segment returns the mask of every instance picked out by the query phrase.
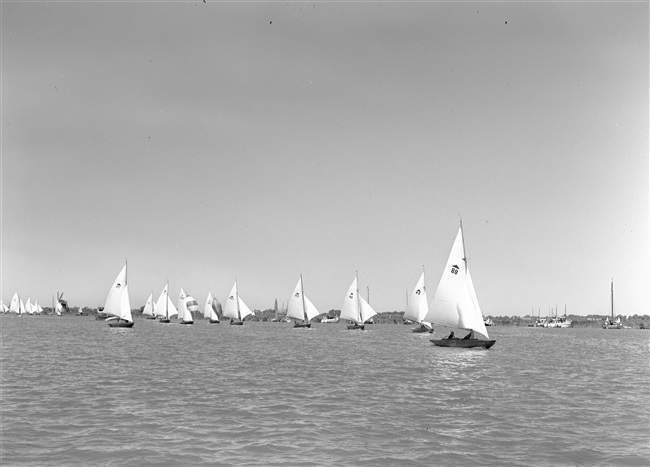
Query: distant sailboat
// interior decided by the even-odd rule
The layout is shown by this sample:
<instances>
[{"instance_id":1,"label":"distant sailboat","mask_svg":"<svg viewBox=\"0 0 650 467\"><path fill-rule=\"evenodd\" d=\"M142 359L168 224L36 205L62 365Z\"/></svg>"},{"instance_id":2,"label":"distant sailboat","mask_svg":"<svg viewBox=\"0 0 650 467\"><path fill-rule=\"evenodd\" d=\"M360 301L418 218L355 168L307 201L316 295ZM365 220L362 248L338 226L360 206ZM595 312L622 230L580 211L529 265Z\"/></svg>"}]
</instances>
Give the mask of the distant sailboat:
<instances>
[{"instance_id":1,"label":"distant sailboat","mask_svg":"<svg viewBox=\"0 0 650 467\"><path fill-rule=\"evenodd\" d=\"M612 278L611 285L610 301L611 305L611 317L606 318L604 323L602 324L603 329L622 329L623 327L622 322L621 324L620 316L614 320L614 299L613 282Z\"/></svg>"},{"instance_id":2,"label":"distant sailboat","mask_svg":"<svg viewBox=\"0 0 650 467\"><path fill-rule=\"evenodd\" d=\"M20 316L22 315L22 311L24 308L24 303L21 308L21 305L22 301L19 296L17 292L15 292L10 303L9 312L18 314Z\"/></svg>"},{"instance_id":3,"label":"distant sailboat","mask_svg":"<svg viewBox=\"0 0 650 467\"><path fill-rule=\"evenodd\" d=\"M238 295L238 288L237 281L235 281L227 300L225 308L223 312L223 316L231 319L230 322L231 325L242 325L245 317L254 314Z\"/></svg>"},{"instance_id":4,"label":"distant sailboat","mask_svg":"<svg viewBox=\"0 0 650 467\"><path fill-rule=\"evenodd\" d=\"M376 312L363 297L362 298L358 291L358 275L357 275L350 286L344 300L339 318L343 320L347 320L351 322L347 327L347 329L355 329L362 330L365 328L364 323L377 314Z\"/></svg>"},{"instance_id":5,"label":"distant sailboat","mask_svg":"<svg viewBox=\"0 0 650 467\"><path fill-rule=\"evenodd\" d=\"M9 309L4 303L4 301L0 300L0 308L3 314L6 314L9 310Z\"/></svg>"},{"instance_id":6,"label":"distant sailboat","mask_svg":"<svg viewBox=\"0 0 650 467\"><path fill-rule=\"evenodd\" d=\"M33 307L33 305L31 301L31 296L29 296L25 304L25 313L30 314L28 315L33 315L35 311Z\"/></svg>"},{"instance_id":7,"label":"distant sailboat","mask_svg":"<svg viewBox=\"0 0 650 467\"><path fill-rule=\"evenodd\" d=\"M311 301L304 295L303 287L302 274L297 284L288 303L287 317L292 318L299 321L294 322L294 327L299 328L309 328L311 325L311 320L320 314Z\"/></svg>"},{"instance_id":8,"label":"distant sailboat","mask_svg":"<svg viewBox=\"0 0 650 467\"><path fill-rule=\"evenodd\" d=\"M425 282L425 275L423 271L413 291L410 295L406 311L403 318L405 320L409 320L417 323L420 325L411 331L418 333L425 332L433 333L433 329L430 323L423 321L428 311L428 303Z\"/></svg>"},{"instance_id":9,"label":"distant sailboat","mask_svg":"<svg viewBox=\"0 0 650 467\"><path fill-rule=\"evenodd\" d=\"M205 305L204 310L204 318L209 319L211 324L216 324L220 323L219 315L222 314L221 304L218 300L214 298L211 292L209 292Z\"/></svg>"},{"instance_id":10,"label":"distant sailboat","mask_svg":"<svg viewBox=\"0 0 650 467\"><path fill-rule=\"evenodd\" d=\"M151 292L146 302L142 313L146 318L147 319L155 319L154 311L153 292Z\"/></svg>"},{"instance_id":11,"label":"distant sailboat","mask_svg":"<svg viewBox=\"0 0 650 467\"><path fill-rule=\"evenodd\" d=\"M154 308L154 312L155 316L159 317L159 323L170 323L170 318L179 314L176 308L168 295L168 283L167 283L155 304Z\"/></svg>"},{"instance_id":12,"label":"distant sailboat","mask_svg":"<svg viewBox=\"0 0 650 467\"><path fill-rule=\"evenodd\" d=\"M115 280L114 284L109 291L104 308L104 312L112 316L106 319L110 327L120 327L129 328L134 326L130 305L130 301L128 293L127 274L127 266L126 263Z\"/></svg>"},{"instance_id":13,"label":"distant sailboat","mask_svg":"<svg viewBox=\"0 0 650 467\"><path fill-rule=\"evenodd\" d=\"M440 339L430 339L435 345L447 347L482 347L488 350L496 341L489 339L468 266L465 252L462 223L461 224L438 287L424 319L429 322L471 331L471 333L463 338L453 338L453 332L449 337ZM475 333L480 335L475 338Z\"/></svg>"},{"instance_id":14,"label":"distant sailboat","mask_svg":"<svg viewBox=\"0 0 650 467\"><path fill-rule=\"evenodd\" d=\"M193 324L194 320L191 311L195 311L198 310L198 304L194 298L190 295L185 292L183 288L181 288L179 294L178 305L178 309L180 324Z\"/></svg>"}]
</instances>

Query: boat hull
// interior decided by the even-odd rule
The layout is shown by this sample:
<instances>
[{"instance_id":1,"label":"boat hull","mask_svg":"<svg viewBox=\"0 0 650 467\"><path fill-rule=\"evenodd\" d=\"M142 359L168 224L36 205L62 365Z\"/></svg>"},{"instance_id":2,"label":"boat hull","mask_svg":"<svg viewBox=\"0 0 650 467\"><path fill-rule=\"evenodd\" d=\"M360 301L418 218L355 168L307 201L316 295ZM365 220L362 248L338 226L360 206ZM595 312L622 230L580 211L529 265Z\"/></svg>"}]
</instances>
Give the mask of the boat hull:
<instances>
[{"instance_id":1,"label":"boat hull","mask_svg":"<svg viewBox=\"0 0 650 467\"><path fill-rule=\"evenodd\" d=\"M243 321L230 321L229 325L243 325Z\"/></svg>"},{"instance_id":2,"label":"boat hull","mask_svg":"<svg viewBox=\"0 0 650 467\"><path fill-rule=\"evenodd\" d=\"M311 323L295 323L294 326L294 328L309 328L311 327Z\"/></svg>"},{"instance_id":3,"label":"boat hull","mask_svg":"<svg viewBox=\"0 0 650 467\"><path fill-rule=\"evenodd\" d=\"M434 331L433 328L428 327L423 325L420 326L412 329L413 334L414 333L431 333Z\"/></svg>"},{"instance_id":4,"label":"boat hull","mask_svg":"<svg viewBox=\"0 0 650 467\"><path fill-rule=\"evenodd\" d=\"M487 349L491 347L495 344L496 340L468 339L431 339L431 342L437 346L446 347L455 347L464 348L481 347Z\"/></svg>"},{"instance_id":5,"label":"boat hull","mask_svg":"<svg viewBox=\"0 0 650 467\"><path fill-rule=\"evenodd\" d=\"M159 318L159 322L162 323L169 323L171 322L169 318Z\"/></svg>"},{"instance_id":6,"label":"boat hull","mask_svg":"<svg viewBox=\"0 0 650 467\"><path fill-rule=\"evenodd\" d=\"M147 314L146 319L151 319L149 320L157 319L155 318L157 317L148 315Z\"/></svg>"},{"instance_id":7,"label":"boat hull","mask_svg":"<svg viewBox=\"0 0 650 467\"><path fill-rule=\"evenodd\" d=\"M210 319L210 323L213 324L219 324L220 322L221 321L217 320Z\"/></svg>"},{"instance_id":8,"label":"boat hull","mask_svg":"<svg viewBox=\"0 0 650 467\"><path fill-rule=\"evenodd\" d=\"M191 325L195 323L192 321L181 321L180 324L187 325Z\"/></svg>"},{"instance_id":9,"label":"boat hull","mask_svg":"<svg viewBox=\"0 0 650 467\"><path fill-rule=\"evenodd\" d=\"M363 330L365 329L365 325L361 324L349 324L351 325L347 325L347 329L352 330Z\"/></svg>"},{"instance_id":10,"label":"boat hull","mask_svg":"<svg viewBox=\"0 0 650 467\"><path fill-rule=\"evenodd\" d=\"M134 322L126 321L111 321L107 323L109 327L118 328L130 328L134 326Z\"/></svg>"}]
</instances>

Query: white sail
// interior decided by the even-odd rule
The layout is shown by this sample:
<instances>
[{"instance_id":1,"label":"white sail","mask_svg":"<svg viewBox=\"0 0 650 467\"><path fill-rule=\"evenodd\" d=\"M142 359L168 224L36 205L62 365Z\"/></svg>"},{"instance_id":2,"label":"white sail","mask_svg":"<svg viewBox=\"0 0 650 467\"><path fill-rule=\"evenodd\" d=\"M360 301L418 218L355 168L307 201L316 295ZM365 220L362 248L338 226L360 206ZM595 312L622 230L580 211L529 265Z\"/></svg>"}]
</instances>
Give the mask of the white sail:
<instances>
[{"instance_id":1,"label":"white sail","mask_svg":"<svg viewBox=\"0 0 650 467\"><path fill-rule=\"evenodd\" d=\"M211 316L212 308L213 296L211 292L209 292L204 308L204 312L203 317L208 320Z\"/></svg>"},{"instance_id":2,"label":"white sail","mask_svg":"<svg viewBox=\"0 0 650 467\"><path fill-rule=\"evenodd\" d=\"M31 300L31 296L30 295L25 303L25 312L29 314L33 314L34 313L34 309L33 309Z\"/></svg>"},{"instance_id":3,"label":"white sail","mask_svg":"<svg viewBox=\"0 0 650 467\"><path fill-rule=\"evenodd\" d=\"M127 266L125 265L120 272L115 280L113 285L109 291L104 308L104 312L107 314L118 317L121 319L132 322L133 321L130 306L130 302L128 294L127 277Z\"/></svg>"},{"instance_id":4,"label":"white sail","mask_svg":"<svg viewBox=\"0 0 650 467\"><path fill-rule=\"evenodd\" d=\"M410 296L406 311L403 318L406 320L414 321L418 323L422 323L428 311L428 302L425 284L424 272L423 272Z\"/></svg>"},{"instance_id":5,"label":"white sail","mask_svg":"<svg viewBox=\"0 0 650 467\"><path fill-rule=\"evenodd\" d=\"M7 313L9 309L4 303L4 301L0 300L0 311L2 311L2 313Z\"/></svg>"},{"instance_id":6,"label":"white sail","mask_svg":"<svg viewBox=\"0 0 650 467\"><path fill-rule=\"evenodd\" d=\"M38 300L37 300L35 305L37 310L38 315L39 314L42 314L44 310L43 309L39 303L38 305Z\"/></svg>"},{"instance_id":7,"label":"white sail","mask_svg":"<svg viewBox=\"0 0 650 467\"><path fill-rule=\"evenodd\" d=\"M355 277L348 290L341 309L340 318L342 320L347 320L354 321L358 323L362 322L360 314L360 307L358 297L358 279Z\"/></svg>"},{"instance_id":8,"label":"white sail","mask_svg":"<svg viewBox=\"0 0 650 467\"><path fill-rule=\"evenodd\" d=\"M223 316L229 318L238 320L239 318L238 307L237 283L236 280L231 290L229 295L223 312Z\"/></svg>"},{"instance_id":9,"label":"white sail","mask_svg":"<svg viewBox=\"0 0 650 467\"><path fill-rule=\"evenodd\" d=\"M241 298L242 297L238 297L240 318L242 321L246 317L253 314L253 311L245 304Z\"/></svg>"},{"instance_id":10,"label":"white sail","mask_svg":"<svg viewBox=\"0 0 650 467\"><path fill-rule=\"evenodd\" d=\"M188 323L193 321L193 316L191 311L195 311L198 309L198 305L196 301L192 296L188 294L181 287L178 302L178 310L179 318L183 321Z\"/></svg>"},{"instance_id":11,"label":"white sail","mask_svg":"<svg viewBox=\"0 0 650 467\"><path fill-rule=\"evenodd\" d=\"M19 304L19 310L18 314L21 315L25 313L25 307L24 303L22 299L20 299Z\"/></svg>"},{"instance_id":12,"label":"white sail","mask_svg":"<svg viewBox=\"0 0 650 467\"><path fill-rule=\"evenodd\" d=\"M152 316L154 315L154 308L153 295L153 291L148 298L146 302L142 313L143 315Z\"/></svg>"},{"instance_id":13,"label":"white sail","mask_svg":"<svg viewBox=\"0 0 650 467\"><path fill-rule=\"evenodd\" d=\"M363 297L359 296L360 306L361 322L364 323L377 314L377 313L371 306Z\"/></svg>"},{"instance_id":14,"label":"white sail","mask_svg":"<svg viewBox=\"0 0 650 467\"><path fill-rule=\"evenodd\" d=\"M63 311L63 307L59 300L57 300L55 306L55 311L56 315L61 316L61 312Z\"/></svg>"},{"instance_id":15,"label":"white sail","mask_svg":"<svg viewBox=\"0 0 650 467\"><path fill-rule=\"evenodd\" d=\"M471 330L479 333L488 338L488 334L478 302L465 257L461 227L458 232L438 287L424 319L428 322L434 322L442 325Z\"/></svg>"},{"instance_id":16,"label":"white sail","mask_svg":"<svg viewBox=\"0 0 650 467\"><path fill-rule=\"evenodd\" d=\"M10 303L9 311L13 313L19 313L20 311L20 300L19 296L17 292L15 292Z\"/></svg>"}]
</instances>

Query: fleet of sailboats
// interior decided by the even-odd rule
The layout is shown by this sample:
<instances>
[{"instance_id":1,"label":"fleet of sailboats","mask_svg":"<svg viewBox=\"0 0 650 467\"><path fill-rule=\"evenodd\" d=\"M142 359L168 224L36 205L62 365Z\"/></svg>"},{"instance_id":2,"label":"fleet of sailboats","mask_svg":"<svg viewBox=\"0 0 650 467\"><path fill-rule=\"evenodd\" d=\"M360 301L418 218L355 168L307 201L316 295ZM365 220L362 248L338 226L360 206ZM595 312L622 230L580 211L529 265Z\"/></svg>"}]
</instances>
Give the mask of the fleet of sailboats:
<instances>
[{"instance_id":1,"label":"fleet of sailboats","mask_svg":"<svg viewBox=\"0 0 650 467\"><path fill-rule=\"evenodd\" d=\"M491 321L483 317L475 290L466 254L462 220L433 299L428 302L424 269L410 296L407 290L407 304L403 319L405 324L414 322L420 325L412 331L434 333L433 324L470 332L463 337L456 337L452 331L447 337L430 339L433 344L444 347L481 347L488 350L497 341L489 337L486 325L491 325ZM181 324L194 324L194 315L199 309L198 302L181 287L179 294L177 309L169 297L169 282L163 289L157 301L153 302L153 291L149 296L142 310L142 315L149 319L158 318L161 323L168 323L177 315ZM134 325L130 304L127 279L127 266L126 262L109 291L104 308L99 307L97 317L105 318L110 327L130 327ZM359 294L358 272L346 294L338 317L324 319L323 322L348 321L347 329L363 330L377 313L366 299ZM242 325L246 317L254 314L239 296L238 284L235 280L223 310L219 301L209 291L202 316L211 323L219 323L221 317L230 318L230 325ZM275 318L270 321L294 321L294 327L310 327L313 321L320 313L304 292L302 273L287 304L285 317L281 320L278 316L277 298L275 302ZM43 313L43 308L29 296L25 303L16 291L7 307L0 299L0 313L9 313L34 315ZM602 327L606 329L623 329L620 317L614 318L614 287L612 278L611 285L611 317L607 317ZM556 308L554 320L544 320L543 327L570 327L571 322L566 318L566 305L564 317L558 317ZM52 297L52 312L60 317L67 304L57 292L56 298ZM540 326L540 318L535 326ZM78 314L83 313L80 306Z\"/></svg>"}]
</instances>

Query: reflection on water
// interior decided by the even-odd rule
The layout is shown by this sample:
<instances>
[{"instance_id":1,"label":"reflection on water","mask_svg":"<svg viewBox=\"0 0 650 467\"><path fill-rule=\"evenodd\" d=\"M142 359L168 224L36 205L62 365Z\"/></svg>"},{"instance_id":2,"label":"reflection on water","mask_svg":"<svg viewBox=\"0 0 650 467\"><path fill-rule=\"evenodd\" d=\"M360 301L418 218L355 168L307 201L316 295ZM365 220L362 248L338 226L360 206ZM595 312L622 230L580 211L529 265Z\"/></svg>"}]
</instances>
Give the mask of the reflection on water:
<instances>
[{"instance_id":1,"label":"reflection on water","mask_svg":"<svg viewBox=\"0 0 650 467\"><path fill-rule=\"evenodd\" d=\"M614 333L596 329L551 329L493 328L490 332L498 341L490 350L440 348L430 343L430 335L411 333L409 327L398 325L371 325L364 331L347 330L344 324L316 324L310 329L293 329L289 323L247 323L243 326L211 325L200 320L191 326L164 325L151 320L138 320L133 329L110 328L103 322L86 318L14 317L0 317L2 329L2 440L2 465L288 465L556 465L561 464L648 465L648 422L650 385L648 332L629 330Z\"/></svg>"}]
</instances>

